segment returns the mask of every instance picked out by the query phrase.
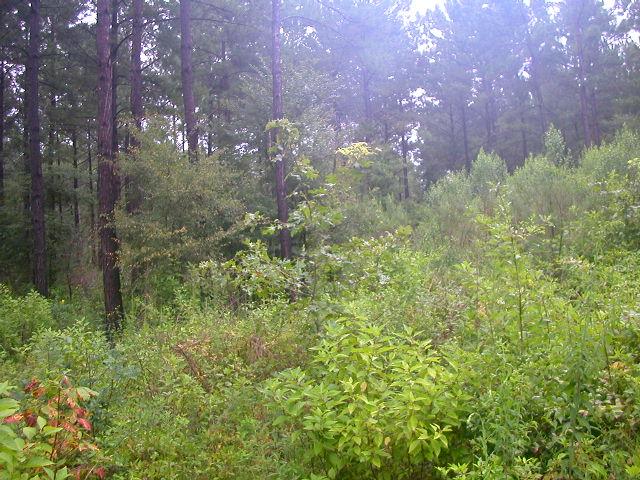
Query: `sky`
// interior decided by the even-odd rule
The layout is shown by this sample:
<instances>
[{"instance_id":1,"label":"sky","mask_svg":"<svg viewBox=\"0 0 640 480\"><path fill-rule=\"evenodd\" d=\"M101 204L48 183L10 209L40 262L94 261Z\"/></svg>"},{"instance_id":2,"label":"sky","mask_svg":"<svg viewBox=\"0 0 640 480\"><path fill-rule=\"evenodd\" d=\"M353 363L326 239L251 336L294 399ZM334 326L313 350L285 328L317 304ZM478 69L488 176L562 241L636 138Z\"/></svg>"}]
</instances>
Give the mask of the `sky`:
<instances>
[{"instance_id":1,"label":"sky","mask_svg":"<svg viewBox=\"0 0 640 480\"><path fill-rule=\"evenodd\" d=\"M442 5L444 2L444 0L413 0L412 10L416 13L420 13L421 14L425 13L429 9L433 9L437 5ZM607 8L612 8L616 0L604 0L604 3Z\"/></svg>"},{"instance_id":2,"label":"sky","mask_svg":"<svg viewBox=\"0 0 640 480\"><path fill-rule=\"evenodd\" d=\"M444 0L413 0L412 10L416 13L423 14L429 9L433 9L437 5L442 5L444 2Z\"/></svg>"}]
</instances>

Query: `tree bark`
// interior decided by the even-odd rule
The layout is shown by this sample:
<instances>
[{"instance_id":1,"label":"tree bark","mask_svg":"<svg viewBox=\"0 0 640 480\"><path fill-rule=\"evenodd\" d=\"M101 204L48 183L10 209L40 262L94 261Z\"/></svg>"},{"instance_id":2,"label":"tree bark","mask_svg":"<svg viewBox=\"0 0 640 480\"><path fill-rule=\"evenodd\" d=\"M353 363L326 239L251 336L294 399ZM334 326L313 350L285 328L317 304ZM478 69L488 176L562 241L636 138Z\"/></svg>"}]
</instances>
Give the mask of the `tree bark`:
<instances>
[{"instance_id":1,"label":"tree bark","mask_svg":"<svg viewBox=\"0 0 640 480\"><path fill-rule=\"evenodd\" d=\"M143 28L143 12L144 0L133 0L132 7L132 28L131 51L131 92L130 101L131 111L136 128L139 132L142 128L143 115L142 92L142 67L141 60ZM131 144L134 148L139 146L139 141L135 135L131 135Z\"/></svg>"},{"instance_id":2,"label":"tree bark","mask_svg":"<svg viewBox=\"0 0 640 480\"><path fill-rule=\"evenodd\" d=\"M273 120L279 120L283 118L282 79L281 56L281 0L272 0L272 98L272 116ZM291 238L289 229L284 227L288 222L288 212L284 158L280 155L275 163L276 197L278 218L283 228L279 231L280 251L282 258L290 258L292 251ZM275 148L278 144L279 129L271 129L271 143Z\"/></svg>"},{"instance_id":3,"label":"tree bark","mask_svg":"<svg viewBox=\"0 0 640 480\"><path fill-rule=\"evenodd\" d=\"M462 124L463 140L465 159L465 166L468 172L471 170L472 163L469 151L468 133L467 126L466 110L466 106L463 104L461 107L461 114Z\"/></svg>"},{"instance_id":4,"label":"tree bark","mask_svg":"<svg viewBox=\"0 0 640 480\"><path fill-rule=\"evenodd\" d=\"M39 97L39 85L38 76L39 72L41 32L40 0L31 0L29 20L29 39L25 72L26 76L25 92L28 136L28 150L31 181L31 196L30 200L33 234L33 280L37 291L44 296L48 295L48 282L46 237L44 209L44 183L42 171L42 159L40 141Z\"/></svg>"},{"instance_id":5,"label":"tree bark","mask_svg":"<svg viewBox=\"0 0 640 480\"><path fill-rule=\"evenodd\" d=\"M186 132L189 158L193 162L197 162L198 135L195 112L195 104L193 88L194 82L193 78L192 53L193 48L191 30L191 0L180 0L181 53L181 76Z\"/></svg>"},{"instance_id":6,"label":"tree bark","mask_svg":"<svg viewBox=\"0 0 640 480\"><path fill-rule=\"evenodd\" d=\"M584 50L583 35L582 28L578 25L576 29L576 34L577 52L578 56L577 60L578 66L578 80L580 107L581 117L584 135L584 142L586 146L591 146L594 142L594 136L589 108L589 102L587 88L587 75L586 62Z\"/></svg>"},{"instance_id":7,"label":"tree bark","mask_svg":"<svg viewBox=\"0 0 640 480\"><path fill-rule=\"evenodd\" d=\"M111 67L111 87L112 91L111 100L111 107L112 127L111 131L112 139L112 151L115 158L119 149L118 140L117 117L117 103L118 79L117 64L118 42L118 6L119 0L111 0L111 28L109 33L110 45Z\"/></svg>"},{"instance_id":8,"label":"tree bark","mask_svg":"<svg viewBox=\"0 0 640 480\"><path fill-rule=\"evenodd\" d=\"M409 199L410 195L409 187L408 172L408 143L405 132L401 137L401 142L402 158L403 166L402 170L403 174L404 198L405 200Z\"/></svg>"},{"instance_id":9,"label":"tree bark","mask_svg":"<svg viewBox=\"0 0 640 480\"><path fill-rule=\"evenodd\" d=\"M72 146L73 158L73 167L74 171L73 178L73 203L74 225L77 231L78 230L80 221L79 211L78 196L78 161L77 154L78 156L77 141L77 132L75 126L71 133Z\"/></svg>"},{"instance_id":10,"label":"tree bark","mask_svg":"<svg viewBox=\"0 0 640 480\"><path fill-rule=\"evenodd\" d=\"M5 65L4 60L0 63L0 206L4 205L4 136L5 104L4 100L5 82Z\"/></svg>"},{"instance_id":11,"label":"tree bark","mask_svg":"<svg viewBox=\"0 0 640 480\"><path fill-rule=\"evenodd\" d=\"M143 116L142 91L142 67L141 61L143 26L143 10L144 0L133 0L132 7L132 27L131 50L131 64L130 79L131 83L130 106L132 116L134 121L135 131L130 136L130 153L133 157L137 156L140 145L139 135L142 129ZM136 178L129 177L126 182L127 188L127 202L126 207L128 213L134 213L139 210L142 202L142 197L139 184Z\"/></svg>"},{"instance_id":12,"label":"tree bark","mask_svg":"<svg viewBox=\"0 0 640 480\"><path fill-rule=\"evenodd\" d=\"M90 215L90 237L92 257L92 262L94 265L98 263L97 260L95 236L95 211L94 198L92 157L91 146L91 130L89 126L87 128L87 158L89 187L90 199L89 207Z\"/></svg>"},{"instance_id":13,"label":"tree bark","mask_svg":"<svg viewBox=\"0 0 640 480\"><path fill-rule=\"evenodd\" d=\"M112 340L115 332L120 329L124 314L120 284L120 272L117 263L118 241L114 224L114 210L119 189L119 181L113 149L112 84L112 61L110 49L110 39L109 24L112 13L110 0L97 0L97 20L96 39L98 62L98 115L97 119L98 133L98 184L99 212L98 225L100 241L100 260L103 276L103 285L105 308L105 326L108 337Z\"/></svg>"}]
</instances>

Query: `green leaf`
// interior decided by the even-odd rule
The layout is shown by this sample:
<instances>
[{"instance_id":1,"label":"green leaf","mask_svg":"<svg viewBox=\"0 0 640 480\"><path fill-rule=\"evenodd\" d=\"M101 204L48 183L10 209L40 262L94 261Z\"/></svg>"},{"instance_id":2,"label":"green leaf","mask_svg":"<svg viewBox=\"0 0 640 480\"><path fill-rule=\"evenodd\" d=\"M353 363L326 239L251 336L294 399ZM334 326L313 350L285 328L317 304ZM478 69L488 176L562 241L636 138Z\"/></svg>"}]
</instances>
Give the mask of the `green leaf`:
<instances>
[{"instance_id":1,"label":"green leaf","mask_svg":"<svg viewBox=\"0 0 640 480\"><path fill-rule=\"evenodd\" d=\"M37 429L33 427L24 427L22 430L23 433L25 437L29 440L31 440L35 435L37 433Z\"/></svg>"},{"instance_id":2,"label":"green leaf","mask_svg":"<svg viewBox=\"0 0 640 480\"><path fill-rule=\"evenodd\" d=\"M421 441L419 440L414 440L410 443L408 451L410 455L413 451L415 451L419 446L420 448Z\"/></svg>"},{"instance_id":3,"label":"green leaf","mask_svg":"<svg viewBox=\"0 0 640 480\"><path fill-rule=\"evenodd\" d=\"M58 471L55 476L55 480L64 480L70 476L70 475L68 472L67 467L64 467Z\"/></svg>"},{"instance_id":4,"label":"green leaf","mask_svg":"<svg viewBox=\"0 0 640 480\"><path fill-rule=\"evenodd\" d=\"M25 464L24 463L24 467L29 468L36 468L48 466L53 464L53 462L47 458L38 456L34 456L34 457L29 458Z\"/></svg>"},{"instance_id":5,"label":"green leaf","mask_svg":"<svg viewBox=\"0 0 640 480\"><path fill-rule=\"evenodd\" d=\"M37 424L40 429L41 431L47 423L46 419L40 416L38 416L37 419Z\"/></svg>"},{"instance_id":6,"label":"green leaf","mask_svg":"<svg viewBox=\"0 0 640 480\"><path fill-rule=\"evenodd\" d=\"M0 418L4 418L14 414L19 408L19 404L16 400L9 398L0 398Z\"/></svg>"}]
</instances>

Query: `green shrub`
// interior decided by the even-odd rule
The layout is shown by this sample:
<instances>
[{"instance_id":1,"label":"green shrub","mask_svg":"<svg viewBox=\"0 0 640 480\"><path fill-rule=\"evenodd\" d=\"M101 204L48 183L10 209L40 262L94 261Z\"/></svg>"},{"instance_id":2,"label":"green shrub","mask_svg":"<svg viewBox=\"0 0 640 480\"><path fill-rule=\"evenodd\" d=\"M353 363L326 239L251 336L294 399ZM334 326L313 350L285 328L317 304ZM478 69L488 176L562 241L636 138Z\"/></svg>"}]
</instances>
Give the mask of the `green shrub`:
<instances>
[{"instance_id":1,"label":"green shrub","mask_svg":"<svg viewBox=\"0 0 640 480\"><path fill-rule=\"evenodd\" d=\"M629 161L640 156L640 136L635 132L629 129L623 129L617 133L613 140L598 147L593 147L585 151L581 163L581 171L588 177L591 182L600 182L606 180L613 171L622 176L627 172Z\"/></svg>"},{"instance_id":2,"label":"green shrub","mask_svg":"<svg viewBox=\"0 0 640 480\"><path fill-rule=\"evenodd\" d=\"M14 296L6 286L0 284L0 356L14 353L16 349L27 343L38 329L50 327L54 327L55 323L52 314L50 302L33 291L23 296Z\"/></svg>"},{"instance_id":3,"label":"green shrub","mask_svg":"<svg viewBox=\"0 0 640 480\"><path fill-rule=\"evenodd\" d=\"M460 391L454 369L431 348L429 342L419 340L410 329L400 333L371 322L354 319L341 319L327 329L326 336L314 350L312 364L305 370L298 368L284 372L267 384L267 393L271 399L271 409L280 413L273 424L283 426L282 434L288 434L296 445L299 458L306 460L314 474L323 478L362 479L372 478L387 479L407 478L414 473L442 461L452 436L460 424L466 398Z\"/></svg>"}]
</instances>

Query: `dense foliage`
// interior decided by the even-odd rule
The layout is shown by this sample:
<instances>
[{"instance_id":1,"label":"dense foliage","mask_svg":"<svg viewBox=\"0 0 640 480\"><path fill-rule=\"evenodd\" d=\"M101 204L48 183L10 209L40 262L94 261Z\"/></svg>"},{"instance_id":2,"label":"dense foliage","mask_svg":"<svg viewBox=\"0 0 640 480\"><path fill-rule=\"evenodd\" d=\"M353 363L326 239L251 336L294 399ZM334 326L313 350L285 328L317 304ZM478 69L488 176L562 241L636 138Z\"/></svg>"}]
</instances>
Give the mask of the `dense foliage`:
<instances>
[{"instance_id":1,"label":"dense foliage","mask_svg":"<svg viewBox=\"0 0 640 480\"><path fill-rule=\"evenodd\" d=\"M299 217L312 246L292 262L271 258L263 242L252 240L256 228L272 229L262 218L244 219L246 244L233 259L192 264L187 274L133 300L125 329L113 347L104 339L99 320L86 305L2 291L3 346L2 469L28 478L63 478L77 471L110 478L244 478L371 479L430 478L488 479L637 478L640 473L640 356L638 209L640 198L640 138L624 130L611 143L586 151L576 167L559 162L555 155L531 157L511 175L498 156L481 153L469 172L446 175L428 191L424 204L381 205L365 197L342 202L364 177L316 186ZM384 229L353 231L362 216L376 217ZM38 409L61 396L68 410ZM318 177L304 168L299 181L318 183ZM52 439L53 432L64 432L68 440ZM19 395L9 384L26 389ZM33 427L29 415L40 415Z\"/></svg>"},{"instance_id":2,"label":"dense foliage","mask_svg":"<svg viewBox=\"0 0 640 480\"><path fill-rule=\"evenodd\" d=\"M0 480L210 480L292 479L297 480L623 480L640 478L640 201L639 0L443 0L427 8L418 0L94 0L4 0L0 2Z\"/></svg>"}]
</instances>

